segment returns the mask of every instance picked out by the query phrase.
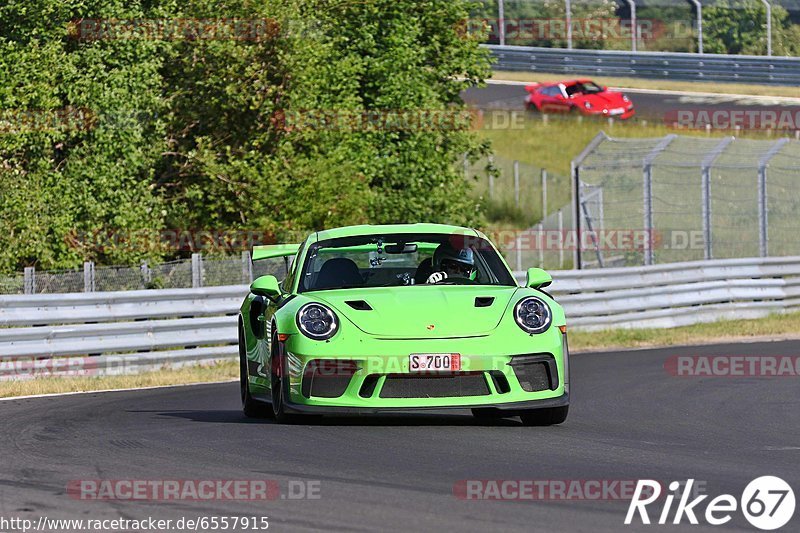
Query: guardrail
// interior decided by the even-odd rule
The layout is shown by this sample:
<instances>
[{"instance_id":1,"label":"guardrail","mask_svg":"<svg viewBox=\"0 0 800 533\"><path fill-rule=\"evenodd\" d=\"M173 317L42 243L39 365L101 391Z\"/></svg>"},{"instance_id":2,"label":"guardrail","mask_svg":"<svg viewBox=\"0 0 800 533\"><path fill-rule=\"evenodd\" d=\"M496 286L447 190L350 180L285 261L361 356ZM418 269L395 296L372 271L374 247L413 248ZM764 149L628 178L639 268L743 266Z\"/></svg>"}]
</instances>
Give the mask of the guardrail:
<instances>
[{"instance_id":1,"label":"guardrail","mask_svg":"<svg viewBox=\"0 0 800 533\"><path fill-rule=\"evenodd\" d=\"M234 359L237 355L236 315L247 285L198 289L147 290L120 292L0 296L0 380L22 379L36 375L99 375L133 373L161 368ZM759 318L771 313L800 308L800 257L781 257L703 261L652 266L551 272L555 281L548 290L564 305L570 327L584 329L655 327L672 327L729 318ZM517 272L516 279L524 281L525 273Z\"/></svg>"},{"instance_id":2,"label":"guardrail","mask_svg":"<svg viewBox=\"0 0 800 533\"><path fill-rule=\"evenodd\" d=\"M504 70L606 76L638 77L692 81L732 82L800 86L800 58L710 54L584 50L514 46L487 45L496 61L494 68Z\"/></svg>"},{"instance_id":3,"label":"guardrail","mask_svg":"<svg viewBox=\"0 0 800 533\"><path fill-rule=\"evenodd\" d=\"M192 289L144 290L120 292L20 295L0 295L0 379L22 379L36 375L117 375L191 364L209 363L236 357L238 353L236 324L238 308L247 290L246 285Z\"/></svg>"}]
</instances>

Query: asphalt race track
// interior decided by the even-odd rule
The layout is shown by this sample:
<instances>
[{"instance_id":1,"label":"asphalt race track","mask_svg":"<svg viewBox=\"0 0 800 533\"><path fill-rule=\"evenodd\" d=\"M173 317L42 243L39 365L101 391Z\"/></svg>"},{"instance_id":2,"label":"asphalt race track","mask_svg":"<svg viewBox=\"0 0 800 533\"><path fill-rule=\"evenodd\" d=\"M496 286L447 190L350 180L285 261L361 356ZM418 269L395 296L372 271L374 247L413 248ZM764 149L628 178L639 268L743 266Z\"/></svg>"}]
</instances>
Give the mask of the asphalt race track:
<instances>
[{"instance_id":1,"label":"asphalt race track","mask_svg":"<svg viewBox=\"0 0 800 533\"><path fill-rule=\"evenodd\" d=\"M657 122L673 120L676 113L680 110L704 110L710 113L716 110L725 111L756 111L768 109L778 111L786 110L794 114L800 112L800 91L796 100L785 98L755 97L730 95L680 94L669 92L641 91L630 90L625 91L634 102L637 113L636 118ZM461 94L466 104L485 109L524 110L524 99L527 94L522 84L513 84L491 83L487 87L470 89Z\"/></svg>"},{"instance_id":2,"label":"asphalt race track","mask_svg":"<svg viewBox=\"0 0 800 533\"><path fill-rule=\"evenodd\" d=\"M0 483L0 516L39 518L173 518L218 515L269 516L270 531L361 531L372 530L513 531L738 530L755 531L739 512L724 526L629 526L622 525L628 507L625 501L480 501L455 498L452 487L461 480L634 480L647 477L665 482L690 478L702 481L710 497L729 492L738 499L747 483L760 475L779 475L798 491L800 481L800 378L673 377L664 368L665 361L676 355L797 355L800 341L786 341L574 355L572 361L573 402L569 419L563 426L546 428L524 427L515 419L483 424L468 414L323 419L308 425L282 426L267 420L248 420L241 415L237 383L0 401L2 476ZM254 502L140 501L84 501L66 495L68 481L84 479L277 479L285 498L290 480L319 482L319 498ZM799 511L784 530L800 530ZM655 522L661 511L660 504L650 514Z\"/></svg>"}]
</instances>

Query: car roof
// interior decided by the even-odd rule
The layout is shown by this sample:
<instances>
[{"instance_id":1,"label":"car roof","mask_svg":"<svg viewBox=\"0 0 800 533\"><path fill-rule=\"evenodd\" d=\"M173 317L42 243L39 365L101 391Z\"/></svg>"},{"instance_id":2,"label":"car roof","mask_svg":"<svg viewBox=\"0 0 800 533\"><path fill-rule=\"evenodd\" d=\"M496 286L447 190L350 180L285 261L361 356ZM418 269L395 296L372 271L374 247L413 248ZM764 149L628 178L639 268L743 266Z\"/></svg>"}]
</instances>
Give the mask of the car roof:
<instances>
[{"instance_id":1,"label":"car roof","mask_svg":"<svg viewBox=\"0 0 800 533\"><path fill-rule=\"evenodd\" d=\"M563 80L555 82L551 82L543 85L552 86L556 86L560 84L563 84L567 86L573 84L580 83L591 82L592 80L585 78L579 79Z\"/></svg>"},{"instance_id":2,"label":"car roof","mask_svg":"<svg viewBox=\"0 0 800 533\"><path fill-rule=\"evenodd\" d=\"M363 235L388 234L416 233L441 234L474 234L480 237L485 238L483 234L475 229L452 225L427 223L418 223L414 224L363 225L334 228L320 231L310 236L313 239L316 235L316 240L324 240Z\"/></svg>"}]
</instances>

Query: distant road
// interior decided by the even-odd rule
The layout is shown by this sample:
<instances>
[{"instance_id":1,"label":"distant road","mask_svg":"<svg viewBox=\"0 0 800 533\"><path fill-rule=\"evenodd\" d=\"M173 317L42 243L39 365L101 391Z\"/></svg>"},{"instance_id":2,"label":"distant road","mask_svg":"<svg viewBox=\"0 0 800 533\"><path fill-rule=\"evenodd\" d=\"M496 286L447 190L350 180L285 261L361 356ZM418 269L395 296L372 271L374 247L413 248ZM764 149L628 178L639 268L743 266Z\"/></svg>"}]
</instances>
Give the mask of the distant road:
<instances>
[{"instance_id":1,"label":"distant road","mask_svg":"<svg viewBox=\"0 0 800 533\"><path fill-rule=\"evenodd\" d=\"M773 97L695 93L682 94L672 91L662 91L627 89L620 89L630 96L636 107L638 118L653 121L663 121L666 114L682 109L694 109L736 111L775 109L785 109L795 113L800 113L800 98ZM467 104L481 108L523 110L526 93L523 83L511 82L497 82L480 89L470 89L461 94Z\"/></svg>"}]
</instances>

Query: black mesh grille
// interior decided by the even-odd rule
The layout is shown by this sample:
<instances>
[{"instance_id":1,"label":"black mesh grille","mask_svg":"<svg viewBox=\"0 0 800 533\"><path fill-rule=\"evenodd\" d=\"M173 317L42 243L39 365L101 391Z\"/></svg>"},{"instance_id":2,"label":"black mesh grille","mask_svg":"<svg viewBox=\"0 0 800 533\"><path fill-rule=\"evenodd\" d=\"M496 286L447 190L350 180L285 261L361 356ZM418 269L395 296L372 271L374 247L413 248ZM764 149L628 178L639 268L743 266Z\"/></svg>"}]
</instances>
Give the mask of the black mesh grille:
<instances>
[{"instance_id":1,"label":"black mesh grille","mask_svg":"<svg viewBox=\"0 0 800 533\"><path fill-rule=\"evenodd\" d=\"M473 373L413 376L405 374L388 375L380 392L380 398L431 398L454 397L488 395L490 393L482 371Z\"/></svg>"},{"instance_id":2,"label":"black mesh grille","mask_svg":"<svg viewBox=\"0 0 800 533\"><path fill-rule=\"evenodd\" d=\"M554 358L549 354L547 355L521 356L512 358L511 365L522 389L528 392L533 392L547 390L555 390L558 385L558 380L557 371Z\"/></svg>"},{"instance_id":3,"label":"black mesh grille","mask_svg":"<svg viewBox=\"0 0 800 533\"><path fill-rule=\"evenodd\" d=\"M335 398L341 396L345 391L358 367L353 361L327 360L313 360L308 363L304 372L302 387L302 392L305 397Z\"/></svg>"},{"instance_id":4,"label":"black mesh grille","mask_svg":"<svg viewBox=\"0 0 800 533\"><path fill-rule=\"evenodd\" d=\"M366 398L371 398L374 392L376 386L379 379L379 375L375 374L371 374L364 379L363 383L359 392L359 396Z\"/></svg>"},{"instance_id":5,"label":"black mesh grille","mask_svg":"<svg viewBox=\"0 0 800 533\"><path fill-rule=\"evenodd\" d=\"M493 370L489 372L490 377L492 378L495 389L499 394L504 394L510 392L510 386L506 377L504 373L498 370Z\"/></svg>"}]
</instances>

